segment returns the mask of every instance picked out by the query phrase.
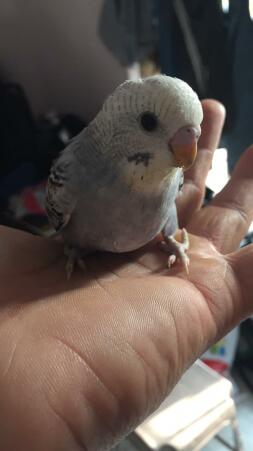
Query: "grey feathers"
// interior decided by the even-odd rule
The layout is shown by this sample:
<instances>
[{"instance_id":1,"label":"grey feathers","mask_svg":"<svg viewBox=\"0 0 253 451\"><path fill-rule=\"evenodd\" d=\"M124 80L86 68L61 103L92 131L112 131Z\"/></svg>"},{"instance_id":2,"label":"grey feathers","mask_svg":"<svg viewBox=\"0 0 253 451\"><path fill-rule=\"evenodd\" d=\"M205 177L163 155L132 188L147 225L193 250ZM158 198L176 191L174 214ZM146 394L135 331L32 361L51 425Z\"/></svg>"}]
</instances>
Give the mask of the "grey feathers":
<instances>
[{"instance_id":1,"label":"grey feathers","mask_svg":"<svg viewBox=\"0 0 253 451\"><path fill-rule=\"evenodd\" d=\"M46 194L46 210L51 222L53 225L56 231L61 230L69 221L72 212L75 206L75 198L72 193L70 189L71 165L71 160L62 158L52 166L48 180Z\"/></svg>"}]
</instances>

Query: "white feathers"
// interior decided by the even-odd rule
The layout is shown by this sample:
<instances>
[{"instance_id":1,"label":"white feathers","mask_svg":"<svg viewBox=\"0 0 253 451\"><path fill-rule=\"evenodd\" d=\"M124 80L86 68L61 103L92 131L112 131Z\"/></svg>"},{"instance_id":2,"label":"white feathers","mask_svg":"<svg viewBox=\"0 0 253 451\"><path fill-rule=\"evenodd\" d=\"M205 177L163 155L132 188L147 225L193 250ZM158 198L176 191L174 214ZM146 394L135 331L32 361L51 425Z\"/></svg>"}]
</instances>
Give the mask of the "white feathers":
<instances>
[{"instance_id":1,"label":"white feathers","mask_svg":"<svg viewBox=\"0 0 253 451\"><path fill-rule=\"evenodd\" d=\"M200 124L203 118L203 114L201 105L197 95L188 84L181 80L163 75L158 75L135 81L127 81L120 85L108 98L105 102L103 107L103 111L109 120L114 121L117 116L128 113L137 117L144 111L152 111L157 115L168 133L170 137L181 127L191 124Z\"/></svg>"}]
</instances>

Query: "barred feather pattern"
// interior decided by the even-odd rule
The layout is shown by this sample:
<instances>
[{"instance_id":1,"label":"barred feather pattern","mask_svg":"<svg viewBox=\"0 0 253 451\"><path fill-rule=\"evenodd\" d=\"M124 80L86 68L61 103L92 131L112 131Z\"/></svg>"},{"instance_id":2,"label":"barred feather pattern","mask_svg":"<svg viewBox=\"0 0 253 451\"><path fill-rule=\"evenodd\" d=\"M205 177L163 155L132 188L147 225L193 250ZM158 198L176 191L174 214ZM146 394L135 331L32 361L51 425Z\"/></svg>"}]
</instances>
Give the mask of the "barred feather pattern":
<instances>
[{"instance_id":1,"label":"barred feather pattern","mask_svg":"<svg viewBox=\"0 0 253 451\"><path fill-rule=\"evenodd\" d=\"M70 162L68 161L61 161L60 163L53 165L48 180L46 192L46 211L49 218L56 231L61 230L68 222L70 218L72 212L68 201L69 197L69 194L66 189L66 183L68 180L68 173Z\"/></svg>"}]
</instances>

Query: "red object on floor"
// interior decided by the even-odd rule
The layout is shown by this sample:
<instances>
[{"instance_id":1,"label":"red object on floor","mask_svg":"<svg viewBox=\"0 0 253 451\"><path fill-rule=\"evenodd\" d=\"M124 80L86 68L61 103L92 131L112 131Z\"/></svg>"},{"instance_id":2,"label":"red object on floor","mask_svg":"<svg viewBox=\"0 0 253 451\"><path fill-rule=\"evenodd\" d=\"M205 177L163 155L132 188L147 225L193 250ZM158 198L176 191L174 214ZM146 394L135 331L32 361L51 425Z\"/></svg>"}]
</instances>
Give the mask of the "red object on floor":
<instances>
[{"instance_id":1,"label":"red object on floor","mask_svg":"<svg viewBox=\"0 0 253 451\"><path fill-rule=\"evenodd\" d=\"M45 183L43 182L36 186L25 189L21 194L20 199L23 204L24 209L27 211L27 214L40 215L45 215L44 201L45 197Z\"/></svg>"},{"instance_id":2,"label":"red object on floor","mask_svg":"<svg viewBox=\"0 0 253 451\"><path fill-rule=\"evenodd\" d=\"M203 362L211 368L220 374L223 375L227 373L229 369L229 365L225 362L220 360L202 359Z\"/></svg>"}]
</instances>

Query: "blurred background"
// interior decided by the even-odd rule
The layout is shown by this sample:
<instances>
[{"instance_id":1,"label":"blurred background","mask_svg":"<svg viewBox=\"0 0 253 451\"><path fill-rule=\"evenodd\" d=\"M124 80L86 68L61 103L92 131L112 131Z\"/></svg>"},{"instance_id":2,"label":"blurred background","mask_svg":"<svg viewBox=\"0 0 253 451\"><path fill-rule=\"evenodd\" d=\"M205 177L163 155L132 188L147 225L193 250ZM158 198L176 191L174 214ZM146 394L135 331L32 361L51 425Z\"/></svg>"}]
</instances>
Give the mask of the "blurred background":
<instances>
[{"instance_id":1,"label":"blurred background","mask_svg":"<svg viewBox=\"0 0 253 451\"><path fill-rule=\"evenodd\" d=\"M71 0L1 0L0 11L0 223L35 233L49 234L51 230L44 212L44 194L45 182L52 162L73 136L89 123L99 110L104 99L116 86L127 78L137 78L162 73L184 79L196 90L200 98L211 97L221 101L226 106L227 116L221 143L221 148L216 154L212 170L209 175L206 192L206 202L222 188L242 151L253 142L253 0ZM234 393L245 393L248 401L253 388L253 320L249 319L238 328L211 349L203 358L208 365L227 377L232 378ZM250 429L246 427L247 444L244 437L245 449L253 450L253 438ZM251 229L241 244L246 245L252 241ZM253 400L249 409L253 410Z\"/></svg>"}]
</instances>

